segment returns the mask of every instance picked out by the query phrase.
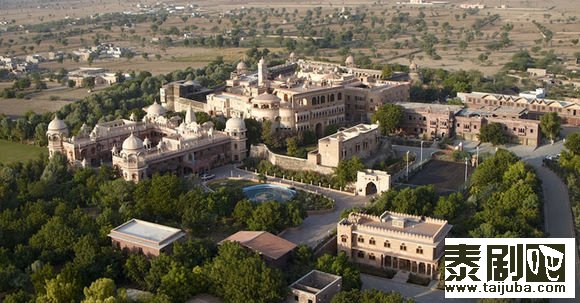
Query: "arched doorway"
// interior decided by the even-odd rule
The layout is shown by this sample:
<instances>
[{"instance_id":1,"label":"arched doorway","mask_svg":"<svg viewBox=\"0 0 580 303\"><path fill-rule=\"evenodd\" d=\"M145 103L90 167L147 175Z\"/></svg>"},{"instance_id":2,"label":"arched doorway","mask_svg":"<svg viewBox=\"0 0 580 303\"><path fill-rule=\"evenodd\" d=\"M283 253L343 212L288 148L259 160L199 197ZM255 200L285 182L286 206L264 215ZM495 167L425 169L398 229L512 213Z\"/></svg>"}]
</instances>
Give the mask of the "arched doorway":
<instances>
[{"instance_id":1,"label":"arched doorway","mask_svg":"<svg viewBox=\"0 0 580 303\"><path fill-rule=\"evenodd\" d=\"M323 135L323 130L322 123L317 123L315 127L315 133L318 138L321 138Z\"/></svg>"},{"instance_id":2,"label":"arched doorway","mask_svg":"<svg viewBox=\"0 0 580 303\"><path fill-rule=\"evenodd\" d=\"M369 182L366 186L365 191L365 195L370 195L375 194L377 193L377 189L376 185L372 182Z\"/></svg>"}]
</instances>

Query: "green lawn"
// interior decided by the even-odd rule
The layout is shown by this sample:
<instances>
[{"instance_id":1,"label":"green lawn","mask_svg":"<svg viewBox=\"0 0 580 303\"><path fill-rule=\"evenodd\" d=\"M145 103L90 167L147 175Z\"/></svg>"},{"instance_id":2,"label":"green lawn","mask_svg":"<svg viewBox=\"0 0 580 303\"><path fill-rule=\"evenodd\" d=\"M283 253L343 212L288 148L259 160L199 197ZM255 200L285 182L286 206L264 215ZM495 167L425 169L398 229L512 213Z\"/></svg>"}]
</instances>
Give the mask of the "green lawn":
<instances>
[{"instance_id":1,"label":"green lawn","mask_svg":"<svg viewBox=\"0 0 580 303\"><path fill-rule=\"evenodd\" d=\"M26 161L32 159L36 159L42 153L47 154L48 152L47 147L41 147L13 142L4 140L0 140L0 163L6 164L7 163L22 161Z\"/></svg>"}]
</instances>

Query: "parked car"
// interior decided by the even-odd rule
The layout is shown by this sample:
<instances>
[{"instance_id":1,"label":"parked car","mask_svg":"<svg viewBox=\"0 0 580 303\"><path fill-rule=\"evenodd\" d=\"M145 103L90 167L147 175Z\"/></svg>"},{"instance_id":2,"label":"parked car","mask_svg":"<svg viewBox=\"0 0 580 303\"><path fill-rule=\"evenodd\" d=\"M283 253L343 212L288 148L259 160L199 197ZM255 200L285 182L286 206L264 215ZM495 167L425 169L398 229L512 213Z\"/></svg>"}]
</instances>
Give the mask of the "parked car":
<instances>
[{"instance_id":1,"label":"parked car","mask_svg":"<svg viewBox=\"0 0 580 303\"><path fill-rule=\"evenodd\" d=\"M214 174L209 174L205 173L201 175L201 180L203 181L207 181L212 179L216 177L215 176Z\"/></svg>"}]
</instances>

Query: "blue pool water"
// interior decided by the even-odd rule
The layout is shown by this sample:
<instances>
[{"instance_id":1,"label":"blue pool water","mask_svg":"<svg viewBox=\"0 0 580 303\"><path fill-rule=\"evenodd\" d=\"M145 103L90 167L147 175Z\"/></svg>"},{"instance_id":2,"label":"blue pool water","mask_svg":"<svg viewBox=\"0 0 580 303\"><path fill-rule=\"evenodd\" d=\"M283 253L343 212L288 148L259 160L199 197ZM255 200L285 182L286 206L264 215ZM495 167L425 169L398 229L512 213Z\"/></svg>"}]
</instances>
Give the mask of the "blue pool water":
<instances>
[{"instance_id":1,"label":"blue pool water","mask_svg":"<svg viewBox=\"0 0 580 303\"><path fill-rule=\"evenodd\" d=\"M247 198L255 202L263 202L275 200L279 202L284 202L289 200L293 198L297 191L281 186L274 185L268 184L260 184L243 188L243 192Z\"/></svg>"}]
</instances>

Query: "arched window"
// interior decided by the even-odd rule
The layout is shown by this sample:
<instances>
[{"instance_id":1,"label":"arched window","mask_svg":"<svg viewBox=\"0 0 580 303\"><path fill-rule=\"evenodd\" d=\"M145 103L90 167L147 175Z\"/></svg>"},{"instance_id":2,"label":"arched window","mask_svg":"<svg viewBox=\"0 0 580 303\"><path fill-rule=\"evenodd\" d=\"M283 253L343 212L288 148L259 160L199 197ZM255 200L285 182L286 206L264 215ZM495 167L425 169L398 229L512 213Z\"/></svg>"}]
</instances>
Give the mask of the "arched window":
<instances>
[{"instance_id":1,"label":"arched window","mask_svg":"<svg viewBox=\"0 0 580 303\"><path fill-rule=\"evenodd\" d=\"M419 254L423 254L423 248L420 246L418 246L416 250L416 253Z\"/></svg>"},{"instance_id":2,"label":"arched window","mask_svg":"<svg viewBox=\"0 0 580 303\"><path fill-rule=\"evenodd\" d=\"M401 251L406 251L407 249L405 243L401 243L400 248Z\"/></svg>"},{"instance_id":3,"label":"arched window","mask_svg":"<svg viewBox=\"0 0 580 303\"><path fill-rule=\"evenodd\" d=\"M329 101L331 102L335 101L335 97L334 94L331 94L329 97Z\"/></svg>"},{"instance_id":4,"label":"arched window","mask_svg":"<svg viewBox=\"0 0 580 303\"><path fill-rule=\"evenodd\" d=\"M360 236L358 236L357 241L360 243L364 243L364 237Z\"/></svg>"},{"instance_id":5,"label":"arched window","mask_svg":"<svg viewBox=\"0 0 580 303\"><path fill-rule=\"evenodd\" d=\"M384 247L386 248L390 248L391 246L390 242L387 240L384 242Z\"/></svg>"},{"instance_id":6,"label":"arched window","mask_svg":"<svg viewBox=\"0 0 580 303\"><path fill-rule=\"evenodd\" d=\"M338 100L342 100L342 94L343 93L339 92L337 98Z\"/></svg>"},{"instance_id":7,"label":"arched window","mask_svg":"<svg viewBox=\"0 0 580 303\"><path fill-rule=\"evenodd\" d=\"M357 257L362 258L364 258L365 254L363 251L358 251L357 253Z\"/></svg>"},{"instance_id":8,"label":"arched window","mask_svg":"<svg viewBox=\"0 0 580 303\"><path fill-rule=\"evenodd\" d=\"M370 238L369 243L371 245L375 245L376 243L376 242L374 238Z\"/></svg>"},{"instance_id":9,"label":"arched window","mask_svg":"<svg viewBox=\"0 0 580 303\"><path fill-rule=\"evenodd\" d=\"M320 97L321 103L325 103L326 99L325 96L322 96Z\"/></svg>"},{"instance_id":10,"label":"arched window","mask_svg":"<svg viewBox=\"0 0 580 303\"><path fill-rule=\"evenodd\" d=\"M344 235L341 235L341 242L346 243L348 240L348 236Z\"/></svg>"}]
</instances>

